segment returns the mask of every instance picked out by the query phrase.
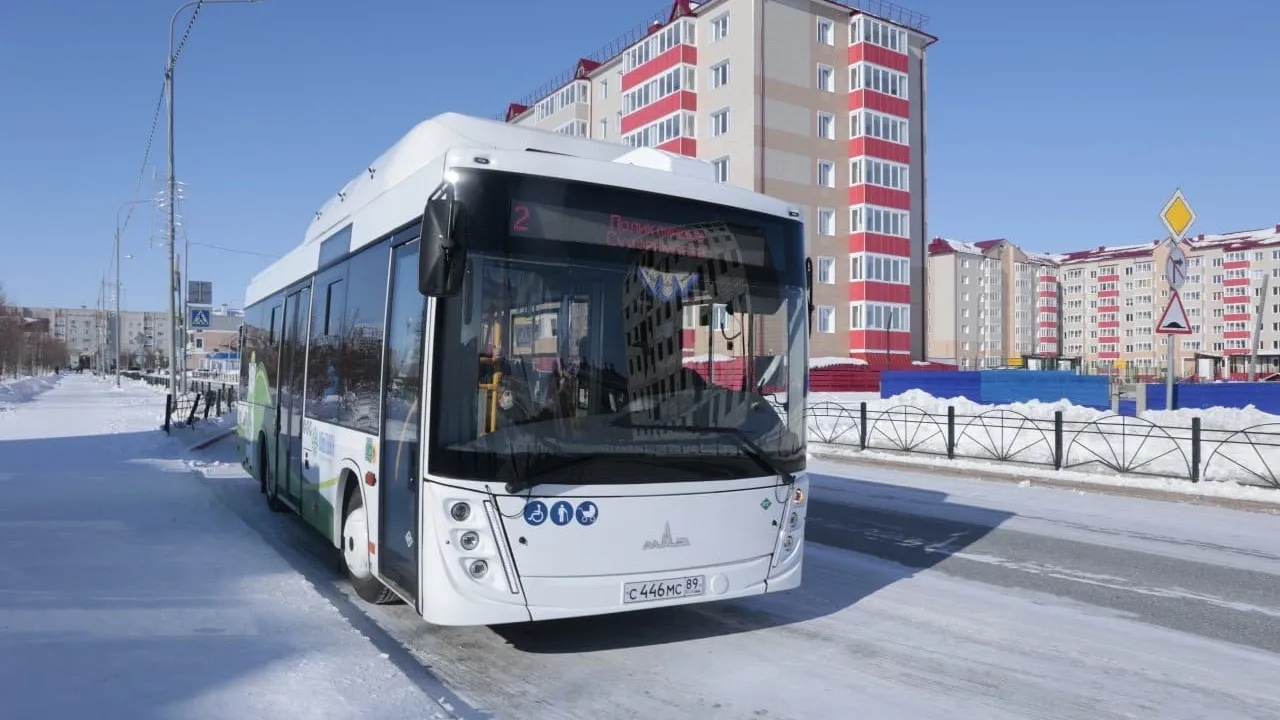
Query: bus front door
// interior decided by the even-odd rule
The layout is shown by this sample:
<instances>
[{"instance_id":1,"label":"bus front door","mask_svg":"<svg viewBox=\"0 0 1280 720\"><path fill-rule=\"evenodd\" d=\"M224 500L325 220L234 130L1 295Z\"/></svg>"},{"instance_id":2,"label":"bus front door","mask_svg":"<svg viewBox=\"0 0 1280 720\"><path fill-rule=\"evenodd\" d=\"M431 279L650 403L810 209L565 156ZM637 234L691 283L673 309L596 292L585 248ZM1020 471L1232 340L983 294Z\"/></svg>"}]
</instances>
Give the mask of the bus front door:
<instances>
[{"instance_id":1,"label":"bus front door","mask_svg":"<svg viewBox=\"0 0 1280 720\"><path fill-rule=\"evenodd\" d=\"M417 285L419 244L416 240L393 249L382 393L382 412L379 494L378 566L381 575L416 602L418 598L418 575L420 504L419 440L422 394L424 319L425 300Z\"/></svg>"},{"instance_id":2,"label":"bus front door","mask_svg":"<svg viewBox=\"0 0 1280 720\"><path fill-rule=\"evenodd\" d=\"M283 331L284 340L279 369L279 439L277 447L276 493L296 506L300 502L303 411L306 347L310 309L310 290L305 288L286 297Z\"/></svg>"}]
</instances>

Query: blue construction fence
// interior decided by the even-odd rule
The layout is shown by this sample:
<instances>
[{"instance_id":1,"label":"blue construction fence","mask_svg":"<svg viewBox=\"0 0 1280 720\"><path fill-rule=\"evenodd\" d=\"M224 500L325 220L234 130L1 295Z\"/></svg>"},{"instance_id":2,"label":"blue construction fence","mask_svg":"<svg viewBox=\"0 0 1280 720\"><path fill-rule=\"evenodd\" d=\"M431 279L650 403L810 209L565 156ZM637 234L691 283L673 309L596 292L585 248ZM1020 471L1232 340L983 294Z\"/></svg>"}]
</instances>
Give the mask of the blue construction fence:
<instances>
[{"instance_id":1,"label":"blue construction fence","mask_svg":"<svg viewBox=\"0 0 1280 720\"><path fill-rule=\"evenodd\" d=\"M920 390L940 399L962 397L978 403L994 405L1035 401L1046 402L1068 401L1074 405L1103 410L1111 409L1110 380L1106 375L1081 375L1072 371L1030 370L932 371L882 371L880 377L880 397L887 398L912 390ZM1241 408L1252 405L1262 412L1280 415L1280 382L1225 382L1221 383L1175 383L1174 407L1178 409L1206 409L1214 407ZM1165 389L1164 383L1145 385L1147 410L1165 410ZM1121 400L1119 411L1122 415L1135 415L1137 403L1132 400Z\"/></svg>"},{"instance_id":2,"label":"blue construction fence","mask_svg":"<svg viewBox=\"0 0 1280 720\"><path fill-rule=\"evenodd\" d=\"M1218 383L1174 383L1174 408L1179 409L1206 409L1215 407L1240 408L1252 405L1262 412L1280 415L1280 382L1222 382ZM1147 410L1165 410L1166 386L1161 382L1146 385Z\"/></svg>"},{"instance_id":3,"label":"blue construction fence","mask_svg":"<svg viewBox=\"0 0 1280 720\"><path fill-rule=\"evenodd\" d=\"M881 376L881 398L890 397L911 390L920 390L938 398L962 397L985 404L1006 404L1032 401L1051 402L1066 400L1076 405L1105 409L1110 408L1110 380L1104 376L1081 375L1071 371L1037 370L935 371L882 371Z\"/></svg>"}]
</instances>

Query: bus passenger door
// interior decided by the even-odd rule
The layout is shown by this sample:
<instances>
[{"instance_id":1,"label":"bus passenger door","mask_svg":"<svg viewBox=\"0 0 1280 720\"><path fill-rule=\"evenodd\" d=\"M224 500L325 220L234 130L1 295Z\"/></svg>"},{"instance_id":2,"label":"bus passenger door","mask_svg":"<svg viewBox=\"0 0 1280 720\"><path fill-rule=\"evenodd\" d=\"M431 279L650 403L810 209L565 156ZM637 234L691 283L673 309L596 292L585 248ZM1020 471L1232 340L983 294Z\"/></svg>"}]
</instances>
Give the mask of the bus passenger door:
<instances>
[{"instance_id":1,"label":"bus passenger door","mask_svg":"<svg viewBox=\"0 0 1280 720\"><path fill-rule=\"evenodd\" d=\"M300 502L303 412L307 327L310 304L310 290L304 289L287 296L283 329L284 340L279 373L279 426L277 490L281 497L296 505Z\"/></svg>"},{"instance_id":2,"label":"bus passenger door","mask_svg":"<svg viewBox=\"0 0 1280 720\"><path fill-rule=\"evenodd\" d=\"M425 297L419 293L417 281L419 242L416 240L393 249L382 389L382 417L379 480L378 566L381 574L415 602L418 597L418 577L420 498L419 488L422 478L419 466Z\"/></svg>"}]
</instances>

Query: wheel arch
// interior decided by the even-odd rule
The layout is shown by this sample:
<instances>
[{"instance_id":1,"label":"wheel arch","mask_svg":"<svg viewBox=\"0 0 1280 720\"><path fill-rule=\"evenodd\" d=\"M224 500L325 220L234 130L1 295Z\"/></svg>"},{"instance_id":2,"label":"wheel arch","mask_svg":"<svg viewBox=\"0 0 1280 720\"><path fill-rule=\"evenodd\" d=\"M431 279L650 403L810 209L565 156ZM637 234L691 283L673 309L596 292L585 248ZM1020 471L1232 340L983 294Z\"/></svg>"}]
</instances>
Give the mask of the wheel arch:
<instances>
[{"instance_id":1,"label":"wheel arch","mask_svg":"<svg viewBox=\"0 0 1280 720\"><path fill-rule=\"evenodd\" d=\"M343 525L345 521L347 503L352 493L359 493L363 507L369 507L365 494L364 483L360 481L360 468L353 458L343 458L340 462L340 468L338 486L336 495L337 505L334 509L334 526L332 536L335 547L341 547Z\"/></svg>"}]
</instances>

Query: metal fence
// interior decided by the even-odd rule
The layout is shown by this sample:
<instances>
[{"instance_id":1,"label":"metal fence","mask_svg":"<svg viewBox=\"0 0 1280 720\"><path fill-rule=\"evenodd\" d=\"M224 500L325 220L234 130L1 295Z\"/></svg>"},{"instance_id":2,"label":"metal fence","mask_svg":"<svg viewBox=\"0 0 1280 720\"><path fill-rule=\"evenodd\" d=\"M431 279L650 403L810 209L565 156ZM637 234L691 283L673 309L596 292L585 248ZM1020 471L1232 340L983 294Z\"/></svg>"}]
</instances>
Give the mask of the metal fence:
<instances>
[{"instance_id":1,"label":"metal fence","mask_svg":"<svg viewBox=\"0 0 1280 720\"><path fill-rule=\"evenodd\" d=\"M873 410L866 402L848 405L826 401L808 406L808 432L811 441L866 450L881 450L1024 464L1064 470L1096 471L1186 479L1194 483L1203 480L1226 480L1280 489L1276 471L1280 466L1280 420L1235 430L1204 428L1200 417L1193 418L1189 426L1165 426L1141 417L1107 414L1088 421L1066 419L1061 409L1049 417L1034 417L1006 408L991 408L976 414L962 414L949 405L943 415L906 404Z\"/></svg>"},{"instance_id":2,"label":"metal fence","mask_svg":"<svg viewBox=\"0 0 1280 720\"><path fill-rule=\"evenodd\" d=\"M225 382L218 378L192 379L188 381L188 392L175 395L171 393L165 394L165 412L163 428L167 434L176 426L192 427L197 421L220 417L234 408L238 389L238 382ZM166 387L168 383L168 375L146 374L135 372L124 372L121 376L147 383L154 386Z\"/></svg>"}]
</instances>

